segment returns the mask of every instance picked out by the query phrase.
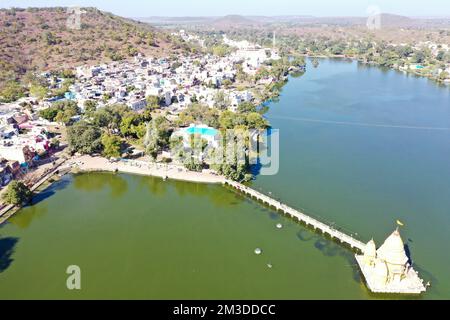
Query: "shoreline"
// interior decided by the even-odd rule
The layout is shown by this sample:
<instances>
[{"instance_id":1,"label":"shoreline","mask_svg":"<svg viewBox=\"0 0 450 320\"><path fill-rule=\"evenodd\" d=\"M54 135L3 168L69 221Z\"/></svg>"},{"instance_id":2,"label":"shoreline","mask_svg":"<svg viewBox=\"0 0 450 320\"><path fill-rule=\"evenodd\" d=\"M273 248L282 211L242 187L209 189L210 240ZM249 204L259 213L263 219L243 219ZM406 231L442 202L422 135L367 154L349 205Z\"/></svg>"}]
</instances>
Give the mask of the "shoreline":
<instances>
[{"instance_id":1,"label":"shoreline","mask_svg":"<svg viewBox=\"0 0 450 320\"><path fill-rule=\"evenodd\" d=\"M78 173L102 172L109 173L121 173L160 178L164 180L172 180L196 183L213 184L225 184L226 178L207 170L200 172L189 171L183 167L174 165L169 165L131 160L124 160L116 162L112 162L105 158L84 155L82 156L74 157L61 161L54 169L35 184L31 189L33 191L39 190L32 196L35 196L52 185L55 181L45 184L56 175L61 177L69 173L75 174ZM26 205L11 205L4 206L0 211L0 226L6 222ZM44 185L45 187L41 190L38 189Z\"/></svg>"},{"instance_id":2,"label":"shoreline","mask_svg":"<svg viewBox=\"0 0 450 320\"><path fill-rule=\"evenodd\" d=\"M112 162L105 158L101 157L86 156L82 156L73 158L69 161L69 165L71 165L80 172L114 172L147 176L158 177L165 180L174 180L198 183L217 184L223 184L226 179L222 176L216 174L208 170L203 170L203 172L196 172L190 171L181 166L173 165L169 164L149 163L141 161L131 160L124 160L116 162Z\"/></svg>"},{"instance_id":3,"label":"shoreline","mask_svg":"<svg viewBox=\"0 0 450 320\"><path fill-rule=\"evenodd\" d=\"M362 64L376 67L380 68L384 68L402 73L407 75L411 75L415 76L419 78L424 78L430 80L434 83L439 85L446 86L450 88L450 82L443 81L436 78L425 75L409 69L403 70L399 68L381 66L380 64L373 62L366 62L357 57L348 56L344 55L319 55L299 54L306 58L315 59L313 58L320 59L348 59L354 62L357 62Z\"/></svg>"}]
</instances>

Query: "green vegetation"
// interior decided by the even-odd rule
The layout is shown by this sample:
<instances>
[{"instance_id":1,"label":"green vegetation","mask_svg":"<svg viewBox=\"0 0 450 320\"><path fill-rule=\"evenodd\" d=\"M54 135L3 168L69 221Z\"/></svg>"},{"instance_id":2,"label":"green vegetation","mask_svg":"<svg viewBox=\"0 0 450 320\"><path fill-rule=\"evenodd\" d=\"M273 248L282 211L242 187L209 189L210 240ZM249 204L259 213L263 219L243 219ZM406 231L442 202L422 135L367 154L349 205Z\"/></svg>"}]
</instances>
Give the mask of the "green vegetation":
<instances>
[{"instance_id":1,"label":"green vegetation","mask_svg":"<svg viewBox=\"0 0 450 320\"><path fill-rule=\"evenodd\" d=\"M67 128L67 136L69 148L72 152L77 152L83 154L91 154L101 152L102 148L101 138L102 134L100 129L94 125L83 122L79 122Z\"/></svg>"},{"instance_id":2,"label":"green vegetation","mask_svg":"<svg viewBox=\"0 0 450 320\"><path fill-rule=\"evenodd\" d=\"M7 103L15 101L20 98L25 96L25 94L26 90L16 81L10 81L6 83L4 87L0 89L0 102Z\"/></svg>"},{"instance_id":3,"label":"green vegetation","mask_svg":"<svg viewBox=\"0 0 450 320\"><path fill-rule=\"evenodd\" d=\"M230 103L229 99L228 98L225 94L224 91L218 91L215 96L214 99L214 107L220 110L225 110L229 107Z\"/></svg>"},{"instance_id":4,"label":"green vegetation","mask_svg":"<svg viewBox=\"0 0 450 320\"><path fill-rule=\"evenodd\" d=\"M160 116L153 119L147 125L147 129L145 137L146 150L146 154L150 156L155 160L159 152L160 152L170 145L170 138L173 131L169 123L165 117Z\"/></svg>"},{"instance_id":5,"label":"green vegetation","mask_svg":"<svg viewBox=\"0 0 450 320\"><path fill-rule=\"evenodd\" d=\"M409 37L407 32L401 31L400 36L397 29L384 29L380 33L363 32L354 26L343 27L336 31L334 27L310 28L302 29L302 37L298 36L298 27L285 25L283 35L277 36L277 48L282 57L291 56L294 60L288 62L293 66L302 64L301 55L316 57L345 57L355 59L364 63L376 65L383 67L397 69L423 76L438 81L450 80L445 70L450 68L450 52L443 49L441 44L448 43L449 31L436 28L422 28L410 29L414 37ZM263 29L259 30L253 29L236 29L227 33L228 37L237 40L244 40L270 47L273 34ZM272 74L276 76L284 74L283 66L277 66ZM257 77L262 77L268 74L264 67ZM427 44L429 42L435 43L436 48L432 50ZM422 68L416 69L409 66L419 64ZM283 61L281 65L288 65Z\"/></svg>"},{"instance_id":6,"label":"green vegetation","mask_svg":"<svg viewBox=\"0 0 450 320\"><path fill-rule=\"evenodd\" d=\"M30 201L32 196L32 193L28 187L22 182L15 180L8 185L7 190L3 193L2 198L3 201L8 204L19 205L21 205Z\"/></svg>"},{"instance_id":7,"label":"green vegetation","mask_svg":"<svg viewBox=\"0 0 450 320\"><path fill-rule=\"evenodd\" d=\"M60 101L56 102L50 107L46 109L41 110L39 114L42 118L52 122L56 122L65 124L69 124L74 116L80 115L81 112L76 102L68 100L63 100L65 101Z\"/></svg>"},{"instance_id":8,"label":"green vegetation","mask_svg":"<svg viewBox=\"0 0 450 320\"><path fill-rule=\"evenodd\" d=\"M91 116L97 109L98 104L97 101L93 100L86 100L84 103L84 111L86 115Z\"/></svg>"},{"instance_id":9,"label":"green vegetation","mask_svg":"<svg viewBox=\"0 0 450 320\"><path fill-rule=\"evenodd\" d=\"M178 118L175 123L178 126L187 126L191 124L196 122L205 124L212 127L217 128L218 126L219 112L218 110L209 108L208 106L202 105L198 103L194 103L187 109L180 113Z\"/></svg>"},{"instance_id":10,"label":"green vegetation","mask_svg":"<svg viewBox=\"0 0 450 320\"><path fill-rule=\"evenodd\" d=\"M232 51L231 47L221 44L219 45L217 45L210 47L209 52L217 56L222 57L223 57L231 53Z\"/></svg>"},{"instance_id":11,"label":"green vegetation","mask_svg":"<svg viewBox=\"0 0 450 320\"><path fill-rule=\"evenodd\" d=\"M147 107L146 105L147 110L149 110L151 111L159 108L161 103L161 101L159 97L157 96L148 96L147 98L146 96Z\"/></svg>"},{"instance_id":12,"label":"green vegetation","mask_svg":"<svg viewBox=\"0 0 450 320\"><path fill-rule=\"evenodd\" d=\"M121 153L121 139L117 136L106 133L104 133L101 138L101 142L103 146L103 155L108 158L112 158L113 157L115 158L120 157Z\"/></svg>"},{"instance_id":13,"label":"green vegetation","mask_svg":"<svg viewBox=\"0 0 450 320\"><path fill-rule=\"evenodd\" d=\"M147 123L153 119L149 112L137 113L131 110L128 106L120 104L110 105L103 108L97 109L95 101L86 101L85 108L86 120L68 126L68 138L70 151L85 154L101 153L108 157L119 157L121 154L122 140L135 141L142 145L147 132ZM60 109L54 108L43 110L48 113L48 117L58 117L54 115ZM168 144L169 135L166 139L161 139L157 144L161 146ZM161 127L161 122L159 118L154 123Z\"/></svg>"},{"instance_id":14,"label":"green vegetation","mask_svg":"<svg viewBox=\"0 0 450 320\"><path fill-rule=\"evenodd\" d=\"M265 129L269 127L267 120L263 118L263 117L260 113L252 111L253 112L239 112L235 113L227 110L227 111L222 112L219 118L219 127L222 129Z\"/></svg>"},{"instance_id":15,"label":"green vegetation","mask_svg":"<svg viewBox=\"0 0 450 320\"><path fill-rule=\"evenodd\" d=\"M32 84L30 90L30 95L40 100L44 99L47 95L48 94L48 90L46 86L44 86L37 84Z\"/></svg>"},{"instance_id":16,"label":"green vegetation","mask_svg":"<svg viewBox=\"0 0 450 320\"><path fill-rule=\"evenodd\" d=\"M223 140L219 148L209 150L207 161L211 163L211 168L229 179L236 181L249 181L254 177L251 173L251 167L249 163L249 158L248 151L244 146L248 146L249 138L246 130L234 129L236 130L222 130L222 138Z\"/></svg>"}]
</instances>

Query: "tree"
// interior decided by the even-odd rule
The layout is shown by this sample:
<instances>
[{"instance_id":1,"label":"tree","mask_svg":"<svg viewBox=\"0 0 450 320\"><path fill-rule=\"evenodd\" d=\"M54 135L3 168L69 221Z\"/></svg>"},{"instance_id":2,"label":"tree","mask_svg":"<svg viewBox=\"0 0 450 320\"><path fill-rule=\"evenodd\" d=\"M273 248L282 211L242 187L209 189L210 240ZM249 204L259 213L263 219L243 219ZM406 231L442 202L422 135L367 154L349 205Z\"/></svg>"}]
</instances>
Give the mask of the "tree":
<instances>
[{"instance_id":1,"label":"tree","mask_svg":"<svg viewBox=\"0 0 450 320\"><path fill-rule=\"evenodd\" d=\"M98 127L103 128L110 127L113 122L113 116L109 111L107 108L103 108L96 110L96 111L92 116L92 122Z\"/></svg>"},{"instance_id":2,"label":"tree","mask_svg":"<svg viewBox=\"0 0 450 320\"><path fill-rule=\"evenodd\" d=\"M230 104L230 102L224 91L218 91L214 97L214 105L217 109L222 110L226 110Z\"/></svg>"},{"instance_id":3,"label":"tree","mask_svg":"<svg viewBox=\"0 0 450 320\"><path fill-rule=\"evenodd\" d=\"M330 50L330 52L334 55L341 55L343 52L345 48L341 45L339 44L335 44L337 45L332 46Z\"/></svg>"},{"instance_id":4,"label":"tree","mask_svg":"<svg viewBox=\"0 0 450 320\"><path fill-rule=\"evenodd\" d=\"M37 84L33 84L30 89L30 94L34 97L40 100L44 99L46 96L48 92L48 89L45 87Z\"/></svg>"},{"instance_id":5,"label":"tree","mask_svg":"<svg viewBox=\"0 0 450 320\"><path fill-rule=\"evenodd\" d=\"M215 170L229 179L237 181L248 181L252 179L251 168L246 148L242 148L242 139L247 139L236 130L232 132L228 130L223 136L224 142L218 149L214 150L215 155L212 163L211 168Z\"/></svg>"},{"instance_id":6,"label":"tree","mask_svg":"<svg viewBox=\"0 0 450 320\"><path fill-rule=\"evenodd\" d=\"M220 57L224 57L225 56L229 53L231 52L230 47L229 47L225 45L215 45L217 46L213 46L210 51L215 55Z\"/></svg>"},{"instance_id":7,"label":"tree","mask_svg":"<svg viewBox=\"0 0 450 320\"><path fill-rule=\"evenodd\" d=\"M153 118L149 124L148 122L144 143L146 147L146 153L152 157L156 159L157 154L163 149L168 147L170 142L171 130L169 123L166 118L162 117Z\"/></svg>"},{"instance_id":8,"label":"tree","mask_svg":"<svg viewBox=\"0 0 450 320\"><path fill-rule=\"evenodd\" d=\"M25 90L18 82L14 81L9 81L0 92L0 102L4 102L7 103L15 101L24 96Z\"/></svg>"},{"instance_id":9,"label":"tree","mask_svg":"<svg viewBox=\"0 0 450 320\"><path fill-rule=\"evenodd\" d=\"M57 41L53 33L49 31L47 31L42 34L42 37L45 43L50 46L51 45L53 45L57 43Z\"/></svg>"},{"instance_id":10,"label":"tree","mask_svg":"<svg viewBox=\"0 0 450 320\"><path fill-rule=\"evenodd\" d=\"M84 110L85 114L90 115L91 115L96 111L98 103L94 100L86 100L84 103Z\"/></svg>"},{"instance_id":11,"label":"tree","mask_svg":"<svg viewBox=\"0 0 450 320\"><path fill-rule=\"evenodd\" d=\"M101 151L102 147L101 138L101 133L100 129L96 127L85 122L78 122L72 126L68 127L67 134L68 143L69 147L72 152L78 152L82 154L90 154L95 153Z\"/></svg>"},{"instance_id":12,"label":"tree","mask_svg":"<svg viewBox=\"0 0 450 320\"><path fill-rule=\"evenodd\" d=\"M227 79L223 80L222 84L225 88L229 88L232 84L233 83L230 79Z\"/></svg>"},{"instance_id":13,"label":"tree","mask_svg":"<svg viewBox=\"0 0 450 320\"><path fill-rule=\"evenodd\" d=\"M64 69L59 72L60 77L67 79L71 79L75 78L75 76L74 72L70 69Z\"/></svg>"},{"instance_id":14,"label":"tree","mask_svg":"<svg viewBox=\"0 0 450 320\"><path fill-rule=\"evenodd\" d=\"M234 113L230 111L227 110L227 111L222 112L219 118L219 123L221 128L226 129L233 129L235 124L235 119L236 117Z\"/></svg>"},{"instance_id":15,"label":"tree","mask_svg":"<svg viewBox=\"0 0 450 320\"><path fill-rule=\"evenodd\" d=\"M410 46L398 46L396 50L401 57L406 58L410 56L414 51L413 50Z\"/></svg>"},{"instance_id":16,"label":"tree","mask_svg":"<svg viewBox=\"0 0 450 320\"><path fill-rule=\"evenodd\" d=\"M139 50L134 47L130 45L129 45L126 50L128 55L128 56L133 57L137 55Z\"/></svg>"},{"instance_id":17,"label":"tree","mask_svg":"<svg viewBox=\"0 0 450 320\"><path fill-rule=\"evenodd\" d=\"M424 52L420 51L416 52L413 56L413 62L416 63L422 63L424 62L426 57L425 56Z\"/></svg>"},{"instance_id":18,"label":"tree","mask_svg":"<svg viewBox=\"0 0 450 320\"><path fill-rule=\"evenodd\" d=\"M241 113L245 113L256 112L256 106L250 102L243 102L238 105L238 112Z\"/></svg>"},{"instance_id":19,"label":"tree","mask_svg":"<svg viewBox=\"0 0 450 320\"><path fill-rule=\"evenodd\" d=\"M133 112L127 112L122 118L119 128L122 136L127 137L137 138L139 139L145 136L146 130L146 125L145 123L151 120L151 116L149 112L145 112L140 114Z\"/></svg>"},{"instance_id":20,"label":"tree","mask_svg":"<svg viewBox=\"0 0 450 320\"><path fill-rule=\"evenodd\" d=\"M443 81L444 80L445 80L450 77L450 74L446 71L442 71L439 75L439 80Z\"/></svg>"},{"instance_id":21,"label":"tree","mask_svg":"<svg viewBox=\"0 0 450 320\"><path fill-rule=\"evenodd\" d=\"M147 98L146 96L147 108L149 110L154 110L159 108L160 104L160 98L157 96L148 96Z\"/></svg>"},{"instance_id":22,"label":"tree","mask_svg":"<svg viewBox=\"0 0 450 320\"><path fill-rule=\"evenodd\" d=\"M187 170L195 172L202 172L203 168L203 167L202 163L193 157L190 157L186 159L184 163L184 166Z\"/></svg>"},{"instance_id":23,"label":"tree","mask_svg":"<svg viewBox=\"0 0 450 320\"><path fill-rule=\"evenodd\" d=\"M61 123L67 125L71 122L72 118L76 116L78 113L75 109L67 108L69 109L64 109L60 111L59 111L54 120L59 123Z\"/></svg>"},{"instance_id":24,"label":"tree","mask_svg":"<svg viewBox=\"0 0 450 320\"><path fill-rule=\"evenodd\" d=\"M121 141L119 137L106 133L105 132L102 136L101 140L103 147L103 155L108 158L115 157L115 158L120 157L121 153Z\"/></svg>"},{"instance_id":25,"label":"tree","mask_svg":"<svg viewBox=\"0 0 450 320\"><path fill-rule=\"evenodd\" d=\"M248 127L252 129L264 129L268 127L268 123L267 122L262 116L262 115L256 112L252 112L247 115L246 119Z\"/></svg>"},{"instance_id":26,"label":"tree","mask_svg":"<svg viewBox=\"0 0 450 320\"><path fill-rule=\"evenodd\" d=\"M70 123L71 119L75 116L80 114L80 109L75 101L65 100L67 101L59 101L55 103L50 107L42 110L38 113L41 117L49 121L53 122L53 121L66 124L66 125Z\"/></svg>"},{"instance_id":27,"label":"tree","mask_svg":"<svg viewBox=\"0 0 450 320\"><path fill-rule=\"evenodd\" d=\"M58 149L60 146L60 140L56 138L53 138L51 141L51 145L50 143L51 148Z\"/></svg>"},{"instance_id":28,"label":"tree","mask_svg":"<svg viewBox=\"0 0 450 320\"><path fill-rule=\"evenodd\" d=\"M22 182L14 180L8 185L7 189L3 195L2 196L3 201L7 203L7 204L20 205L27 202L31 200L32 194L32 193L28 187Z\"/></svg>"},{"instance_id":29,"label":"tree","mask_svg":"<svg viewBox=\"0 0 450 320\"><path fill-rule=\"evenodd\" d=\"M53 122L57 115L60 110L57 108L54 107L50 107L39 111L39 116L51 122Z\"/></svg>"},{"instance_id":30,"label":"tree","mask_svg":"<svg viewBox=\"0 0 450 320\"><path fill-rule=\"evenodd\" d=\"M131 108L125 105L121 104L114 104L116 105L111 105L104 108L98 109L92 116L93 123L97 126L103 128L107 128L111 130L114 129L119 129L122 121L122 118L130 112L131 112Z\"/></svg>"}]
</instances>

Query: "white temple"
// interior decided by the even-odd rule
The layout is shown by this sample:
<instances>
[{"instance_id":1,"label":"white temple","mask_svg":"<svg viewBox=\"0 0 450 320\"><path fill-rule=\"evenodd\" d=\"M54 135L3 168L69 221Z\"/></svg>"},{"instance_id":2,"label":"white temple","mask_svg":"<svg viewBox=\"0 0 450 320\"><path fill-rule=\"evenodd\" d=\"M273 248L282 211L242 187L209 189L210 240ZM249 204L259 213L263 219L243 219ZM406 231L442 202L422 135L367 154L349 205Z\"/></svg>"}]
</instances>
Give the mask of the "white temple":
<instances>
[{"instance_id":1,"label":"white temple","mask_svg":"<svg viewBox=\"0 0 450 320\"><path fill-rule=\"evenodd\" d=\"M398 228L387 238L382 246L377 251L374 240L369 241L364 249L363 255L356 255L356 259L360 267L366 281L368 287L372 292L381 293L398 293L419 294L426 291L426 287L423 283L418 274L411 265L409 259L406 254L404 244Z\"/></svg>"}]
</instances>

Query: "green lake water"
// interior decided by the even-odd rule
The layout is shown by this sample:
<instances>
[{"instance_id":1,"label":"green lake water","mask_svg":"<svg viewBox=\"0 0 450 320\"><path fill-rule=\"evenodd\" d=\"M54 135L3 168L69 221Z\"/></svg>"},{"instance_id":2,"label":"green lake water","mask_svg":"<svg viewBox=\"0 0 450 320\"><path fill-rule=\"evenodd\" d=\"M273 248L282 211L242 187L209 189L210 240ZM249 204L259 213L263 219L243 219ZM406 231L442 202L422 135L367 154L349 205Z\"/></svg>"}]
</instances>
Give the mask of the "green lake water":
<instances>
[{"instance_id":1,"label":"green lake water","mask_svg":"<svg viewBox=\"0 0 450 320\"><path fill-rule=\"evenodd\" d=\"M362 283L352 252L272 211L221 186L168 181L147 177L95 173L65 177L37 197L33 206L25 208L0 228L0 299L30 298L109 299L348 299L409 298L370 294ZM422 276L433 285L422 299L450 299L450 250L446 247L450 240L450 131L446 129L450 127L450 90L423 79L339 60L322 60L318 69L310 67L304 76L291 79L284 89L280 102L270 104L268 117L274 128L280 128L280 172L273 176L261 176L252 184L286 202L358 235L364 242L374 238L378 245L393 231L397 219L403 221L402 235ZM66 287L66 267L77 264L81 269L81 291L69 291ZM254 253L256 247L264 251L259 256ZM278 223L284 224L282 230L275 228Z\"/></svg>"}]
</instances>

